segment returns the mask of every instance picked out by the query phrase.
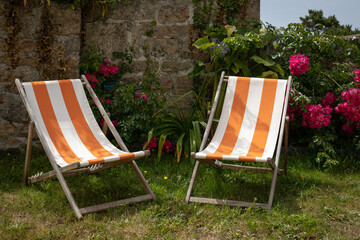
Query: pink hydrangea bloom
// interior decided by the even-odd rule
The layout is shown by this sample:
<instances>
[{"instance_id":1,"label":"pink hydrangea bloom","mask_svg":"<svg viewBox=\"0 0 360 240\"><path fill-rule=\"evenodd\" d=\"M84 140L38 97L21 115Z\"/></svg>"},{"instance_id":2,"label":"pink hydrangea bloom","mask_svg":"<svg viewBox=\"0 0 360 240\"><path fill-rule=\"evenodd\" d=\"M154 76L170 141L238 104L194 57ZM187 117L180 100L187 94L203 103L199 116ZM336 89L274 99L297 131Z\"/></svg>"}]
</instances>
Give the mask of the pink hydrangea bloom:
<instances>
[{"instance_id":1,"label":"pink hydrangea bloom","mask_svg":"<svg viewBox=\"0 0 360 240\"><path fill-rule=\"evenodd\" d=\"M297 55L292 55L290 58L290 65L289 67L293 75L299 75L303 74L308 70L309 66L309 58L303 55L299 54Z\"/></svg>"},{"instance_id":2,"label":"pink hydrangea bloom","mask_svg":"<svg viewBox=\"0 0 360 240\"><path fill-rule=\"evenodd\" d=\"M95 88L95 83L90 83L91 87L94 88Z\"/></svg>"},{"instance_id":3,"label":"pink hydrangea bloom","mask_svg":"<svg viewBox=\"0 0 360 240\"><path fill-rule=\"evenodd\" d=\"M111 100L110 99L106 99L106 103L109 104L111 103Z\"/></svg>"},{"instance_id":4,"label":"pink hydrangea bloom","mask_svg":"<svg viewBox=\"0 0 360 240\"><path fill-rule=\"evenodd\" d=\"M322 99L321 105L324 106L328 106L330 107L334 105L337 98L333 92L327 92L324 99Z\"/></svg>"},{"instance_id":5,"label":"pink hydrangea bloom","mask_svg":"<svg viewBox=\"0 0 360 240\"><path fill-rule=\"evenodd\" d=\"M320 104L316 105L307 104L306 107L306 111L302 113L303 115L303 121L302 125L313 129L316 128L320 128L324 127L329 126L331 118L331 113L333 109L327 106L323 108Z\"/></svg>"}]
</instances>

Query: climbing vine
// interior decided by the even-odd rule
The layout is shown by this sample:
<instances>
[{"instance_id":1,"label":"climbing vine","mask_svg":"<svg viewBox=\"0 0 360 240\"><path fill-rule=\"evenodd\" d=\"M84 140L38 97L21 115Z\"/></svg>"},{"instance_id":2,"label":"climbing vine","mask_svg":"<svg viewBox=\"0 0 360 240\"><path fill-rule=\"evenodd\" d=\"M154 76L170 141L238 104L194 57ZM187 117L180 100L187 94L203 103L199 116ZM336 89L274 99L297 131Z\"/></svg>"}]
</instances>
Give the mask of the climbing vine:
<instances>
[{"instance_id":1,"label":"climbing vine","mask_svg":"<svg viewBox=\"0 0 360 240\"><path fill-rule=\"evenodd\" d=\"M42 9L42 13L40 21L40 28L37 34L37 51L39 55L37 67L40 73L42 79L62 79L67 78L67 71L68 67L67 64L68 60L65 51L64 47L60 46L56 48L54 46L54 29L52 20L48 4L44 4Z\"/></svg>"},{"instance_id":2,"label":"climbing vine","mask_svg":"<svg viewBox=\"0 0 360 240\"><path fill-rule=\"evenodd\" d=\"M10 58L11 66L12 68L16 68L18 64L19 60L18 49L18 33L20 32L21 28L19 14L19 6L20 1L18 0L12 0L7 2L7 11L5 15L6 19L6 30L8 34L7 38L5 39L5 43L6 55Z\"/></svg>"}]
</instances>

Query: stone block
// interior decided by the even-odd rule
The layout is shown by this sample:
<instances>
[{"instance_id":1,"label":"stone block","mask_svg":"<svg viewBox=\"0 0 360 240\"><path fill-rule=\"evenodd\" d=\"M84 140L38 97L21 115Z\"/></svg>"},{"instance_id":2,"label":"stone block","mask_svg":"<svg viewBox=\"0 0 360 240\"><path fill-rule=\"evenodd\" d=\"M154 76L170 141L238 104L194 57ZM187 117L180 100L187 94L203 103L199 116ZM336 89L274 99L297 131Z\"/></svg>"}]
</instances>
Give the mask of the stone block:
<instances>
[{"instance_id":1,"label":"stone block","mask_svg":"<svg viewBox=\"0 0 360 240\"><path fill-rule=\"evenodd\" d=\"M192 67L192 63L189 61L164 61L161 65L161 71L169 73L170 72L187 71L189 71Z\"/></svg>"},{"instance_id":2,"label":"stone block","mask_svg":"<svg viewBox=\"0 0 360 240\"><path fill-rule=\"evenodd\" d=\"M168 5L161 7L161 8L159 12L158 21L161 24L182 23L185 22L190 19L189 18L190 14L189 9L189 5Z\"/></svg>"},{"instance_id":3,"label":"stone block","mask_svg":"<svg viewBox=\"0 0 360 240\"><path fill-rule=\"evenodd\" d=\"M169 58L177 58L179 55L179 42L175 40L171 39L149 39L147 42L151 56L158 58L162 57Z\"/></svg>"},{"instance_id":4,"label":"stone block","mask_svg":"<svg viewBox=\"0 0 360 240\"><path fill-rule=\"evenodd\" d=\"M117 20L132 21L132 22L139 21L152 21L156 17L158 10L158 5L153 2L154 1L144 0L135 0L137 1L132 1L129 3L122 2L122 3L117 5L113 12L109 17L109 18L113 20Z\"/></svg>"},{"instance_id":5,"label":"stone block","mask_svg":"<svg viewBox=\"0 0 360 240\"><path fill-rule=\"evenodd\" d=\"M174 39L186 41L189 39L189 35L188 28L185 26L180 26L175 25L171 26L156 26L154 35L153 36L158 39Z\"/></svg>"},{"instance_id":6,"label":"stone block","mask_svg":"<svg viewBox=\"0 0 360 240\"><path fill-rule=\"evenodd\" d=\"M65 50L65 54L68 56L79 56L80 54L80 48L81 40L79 35L72 35L66 36L62 35L58 35L55 37L55 41L54 46L56 49L61 49Z\"/></svg>"},{"instance_id":7,"label":"stone block","mask_svg":"<svg viewBox=\"0 0 360 240\"><path fill-rule=\"evenodd\" d=\"M192 79L186 76L178 76L176 80L177 89L176 94L180 95L184 94L193 89L193 84Z\"/></svg>"},{"instance_id":8,"label":"stone block","mask_svg":"<svg viewBox=\"0 0 360 240\"><path fill-rule=\"evenodd\" d=\"M51 3L50 8L50 13L52 18L52 22L54 27L56 30L56 34L59 35L66 35L64 36L73 35L80 35L81 27L81 12L72 10L69 4L61 4Z\"/></svg>"},{"instance_id":9,"label":"stone block","mask_svg":"<svg viewBox=\"0 0 360 240\"><path fill-rule=\"evenodd\" d=\"M87 46L94 45L98 45L104 52L107 57L111 58L113 51L123 51L128 47L127 36L127 32L129 32L131 28L131 23L106 23L98 21L94 23L85 23L85 30L86 34L85 37L85 41Z\"/></svg>"}]
</instances>

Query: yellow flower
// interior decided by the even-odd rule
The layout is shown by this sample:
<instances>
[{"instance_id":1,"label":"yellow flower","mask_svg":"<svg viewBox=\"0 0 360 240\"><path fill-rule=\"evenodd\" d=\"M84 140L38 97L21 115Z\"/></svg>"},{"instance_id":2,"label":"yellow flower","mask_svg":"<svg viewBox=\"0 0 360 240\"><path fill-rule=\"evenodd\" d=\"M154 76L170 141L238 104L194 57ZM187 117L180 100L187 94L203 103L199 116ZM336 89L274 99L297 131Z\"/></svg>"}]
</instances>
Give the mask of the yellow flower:
<instances>
[{"instance_id":1,"label":"yellow flower","mask_svg":"<svg viewBox=\"0 0 360 240\"><path fill-rule=\"evenodd\" d=\"M147 171L144 171L144 173L147 173Z\"/></svg>"},{"instance_id":2,"label":"yellow flower","mask_svg":"<svg viewBox=\"0 0 360 240\"><path fill-rule=\"evenodd\" d=\"M236 233L236 237L237 236L240 234Z\"/></svg>"},{"instance_id":3,"label":"yellow flower","mask_svg":"<svg viewBox=\"0 0 360 240\"><path fill-rule=\"evenodd\" d=\"M164 178L165 180L169 178L167 177L166 175Z\"/></svg>"}]
</instances>

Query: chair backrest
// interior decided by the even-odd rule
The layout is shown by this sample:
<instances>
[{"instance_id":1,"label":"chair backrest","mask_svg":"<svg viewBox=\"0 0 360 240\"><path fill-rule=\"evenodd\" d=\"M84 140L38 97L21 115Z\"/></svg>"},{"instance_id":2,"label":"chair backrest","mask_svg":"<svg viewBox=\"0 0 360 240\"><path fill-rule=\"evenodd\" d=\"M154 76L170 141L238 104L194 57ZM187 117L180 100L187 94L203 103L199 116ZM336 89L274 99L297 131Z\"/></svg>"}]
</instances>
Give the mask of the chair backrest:
<instances>
[{"instance_id":1,"label":"chair backrest","mask_svg":"<svg viewBox=\"0 0 360 240\"><path fill-rule=\"evenodd\" d=\"M284 107L286 88L288 81L280 79L270 79L239 77L229 77L222 111L217 129L211 142L200 154L209 159L253 161L265 162L268 158L272 158L273 156L279 132L280 124Z\"/></svg>"},{"instance_id":2,"label":"chair backrest","mask_svg":"<svg viewBox=\"0 0 360 240\"><path fill-rule=\"evenodd\" d=\"M42 144L46 144L50 150L57 164L62 167L77 161L81 162L81 166L85 166L98 163L113 159L118 159L119 154L127 154L114 147L102 132L93 114L80 79L73 80L60 80L32 82L21 83L26 93L24 97L27 101L31 110L31 115L37 129L41 132Z\"/></svg>"}]
</instances>

